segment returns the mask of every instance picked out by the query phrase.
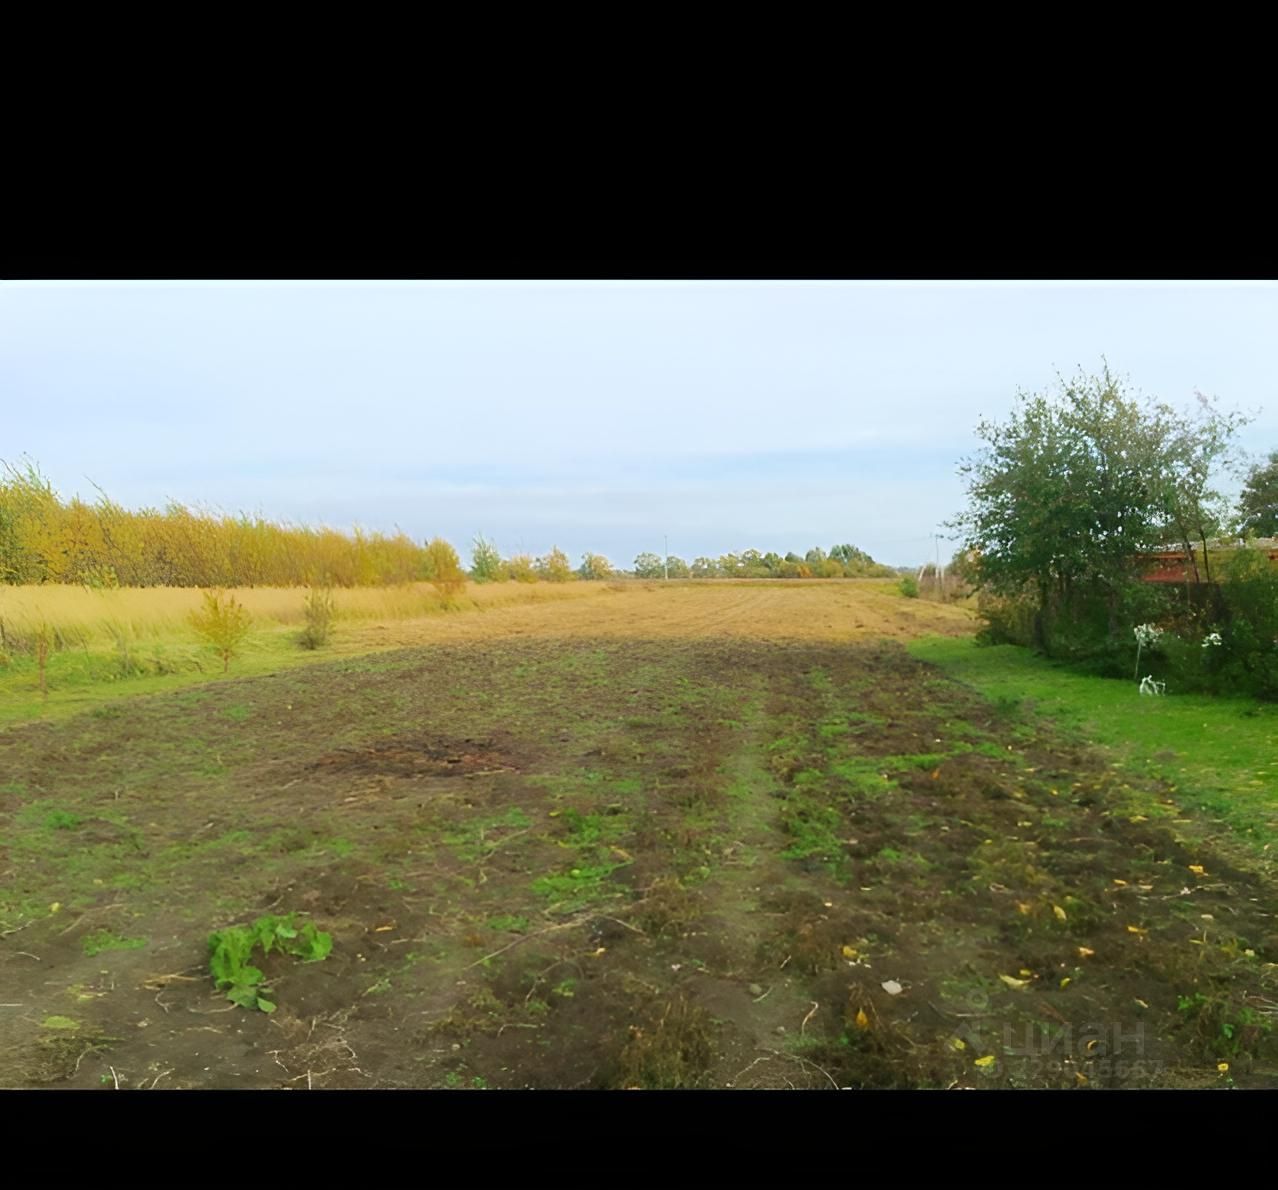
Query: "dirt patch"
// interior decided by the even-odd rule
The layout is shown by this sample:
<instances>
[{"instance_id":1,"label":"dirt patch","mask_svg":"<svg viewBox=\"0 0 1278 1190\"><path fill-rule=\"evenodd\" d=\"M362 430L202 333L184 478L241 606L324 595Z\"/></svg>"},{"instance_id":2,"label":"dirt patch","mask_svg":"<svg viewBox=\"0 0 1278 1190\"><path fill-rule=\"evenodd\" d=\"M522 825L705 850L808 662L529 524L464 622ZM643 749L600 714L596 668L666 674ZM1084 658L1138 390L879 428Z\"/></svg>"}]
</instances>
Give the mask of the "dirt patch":
<instances>
[{"instance_id":1,"label":"dirt patch","mask_svg":"<svg viewBox=\"0 0 1278 1190\"><path fill-rule=\"evenodd\" d=\"M493 738L450 740L417 736L399 736L377 741L371 745L343 747L320 756L308 768L313 771L370 776L387 775L409 777L421 775L438 776L462 776L519 771L508 752L501 749Z\"/></svg>"}]
</instances>

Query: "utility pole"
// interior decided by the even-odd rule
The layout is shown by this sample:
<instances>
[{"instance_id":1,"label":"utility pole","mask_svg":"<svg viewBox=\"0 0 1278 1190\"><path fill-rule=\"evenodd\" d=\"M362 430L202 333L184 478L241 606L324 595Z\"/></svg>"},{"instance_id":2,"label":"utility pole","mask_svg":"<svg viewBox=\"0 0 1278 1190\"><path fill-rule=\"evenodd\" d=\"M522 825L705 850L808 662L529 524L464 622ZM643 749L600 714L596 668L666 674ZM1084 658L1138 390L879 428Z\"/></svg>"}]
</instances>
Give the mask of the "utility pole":
<instances>
[{"instance_id":1,"label":"utility pole","mask_svg":"<svg viewBox=\"0 0 1278 1190\"><path fill-rule=\"evenodd\" d=\"M934 534L935 555L936 575L938 599L943 599L943 584L940 567L939 556L939 535Z\"/></svg>"},{"instance_id":2,"label":"utility pole","mask_svg":"<svg viewBox=\"0 0 1278 1190\"><path fill-rule=\"evenodd\" d=\"M668 552L668 535L663 536L665 551L663 557L664 578L666 582L669 579L668 566L669 553Z\"/></svg>"}]
</instances>

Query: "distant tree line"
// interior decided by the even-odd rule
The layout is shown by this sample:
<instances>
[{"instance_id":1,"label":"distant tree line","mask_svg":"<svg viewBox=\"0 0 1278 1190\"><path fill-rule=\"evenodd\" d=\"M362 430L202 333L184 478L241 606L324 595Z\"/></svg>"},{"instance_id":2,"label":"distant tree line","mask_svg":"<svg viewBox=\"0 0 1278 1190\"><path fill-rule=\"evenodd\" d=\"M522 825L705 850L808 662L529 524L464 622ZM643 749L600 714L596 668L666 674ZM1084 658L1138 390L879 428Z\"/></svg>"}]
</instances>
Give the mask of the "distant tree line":
<instances>
[{"instance_id":1,"label":"distant tree line","mask_svg":"<svg viewBox=\"0 0 1278 1190\"><path fill-rule=\"evenodd\" d=\"M626 578L744 578L863 577L894 573L851 545L781 555L754 550L692 561L641 553L630 573L617 568L604 555L586 551L577 567L557 545L541 557L521 552L505 556L482 534L473 540L470 569L464 568L455 548L440 537L421 544L400 531L392 535L291 525L255 516L234 516L170 502L163 508L126 509L102 493L95 502L62 498L32 462L0 470L0 582L12 584L64 583L97 587L224 587L289 586L347 587L429 581L450 597L466 582L537 582L604 581Z\"/></svg>"},{"instance_id":2,"label":"distant tree line","mask_svg":"<svg viewBox=\"0 0 1278 1190\"><path fill-rule=\"evenodd\" d=\"M703 556L695 558L691 564L673 555L664 559L653 553L641 553L635 560L633 573L636 578L649 579L669 577L684 579L734 578L753 579L780 578L823 578L892 577L897 573L893 568L877 563L865 552L849 544L834 545L828 552L816 546L801 556L790 551L783 556L773 552L763 553L754 549L713 558Z\"/></svg>"}]
</instances>

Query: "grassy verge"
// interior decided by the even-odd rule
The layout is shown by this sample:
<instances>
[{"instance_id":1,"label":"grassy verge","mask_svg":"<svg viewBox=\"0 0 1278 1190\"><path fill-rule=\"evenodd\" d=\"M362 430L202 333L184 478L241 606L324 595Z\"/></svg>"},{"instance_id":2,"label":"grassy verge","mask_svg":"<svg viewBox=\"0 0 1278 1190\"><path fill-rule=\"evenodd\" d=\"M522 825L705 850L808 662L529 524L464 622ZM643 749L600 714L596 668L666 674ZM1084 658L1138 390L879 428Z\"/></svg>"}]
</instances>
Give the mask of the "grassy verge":
<instances>
[{"instance_id":1,"label":"grassy verge","mask_svg":"<svg viewBox=\"0 0 1278 1190\"><path fill-rule=\"evenodd\" d=\"M1218 826L1226 826L1259 854L1272 853L1278 840L1278 751L1274 744L1278 707L1250 700L1172 693L1162 697L1141 697L1136 683L1082 675L1015 646L979 646L969 639L928 638L910 644L912 654L977 689L1007 715L1050 718L1071 738L1108 747L1123 765L1168 782L1181 806L1202 811Z\"/></svg>"},{"instance_id":2,"label":"grassy verge","mask_svg":"<svg viewBox=\"0 0 1278 1190\"><path fill-rule=\"evenodd\" d=\"M222 664L186 619L199 606L199 589L152 588L93 591L84 588L49 585L44 587L0 587L0 724L65 717L126 695L167 691L222 678ZM432 618L601 595L605 584L471 584L456 598L444 599L428 584L335 591L337 621L332 648L312 652L299 647L306 589L240 589L230 592L253 616L253 628L232 662L230 678L257 676L350 653L376 652L380 646L366 634L388 624L419 622ZM46 624L54 642L47 661L47 697L43 695L31 640L39 625Z\"/></svg>"}]
</instances>

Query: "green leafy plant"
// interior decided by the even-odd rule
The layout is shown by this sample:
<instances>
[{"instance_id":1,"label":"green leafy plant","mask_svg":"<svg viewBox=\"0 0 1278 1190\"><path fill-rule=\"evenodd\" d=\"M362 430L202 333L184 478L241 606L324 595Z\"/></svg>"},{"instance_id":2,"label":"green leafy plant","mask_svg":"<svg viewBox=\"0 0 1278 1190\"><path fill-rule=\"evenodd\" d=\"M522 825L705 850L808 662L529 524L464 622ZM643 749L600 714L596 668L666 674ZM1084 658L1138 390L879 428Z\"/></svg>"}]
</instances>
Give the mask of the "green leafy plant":
<instances>
[{"instance_id":1,"label":"green leafy plant","mask_svg":"<svg viewBox=\"0 0 1278 1190\"><path fill-rule=\"evenodd\" d=\"M914 576L907 575L902 577L898 585L901 595L907 598L919 598L919 592L918 582Z\"/></svg>"},{"instance_id":2,"label":"green leafy plant","mask_svg":"<svg viewBox=\"0 0 1278 1190\"><path fill-rule=\"evenodd\" d=\"M263 996L270 989L264 982L264 973L250 962L258 946L266 956L274 949L308 962L321 961L331 952L333 942L330 934L317 930L313 923L308 922L299 927L295 923L295 914L269 915L258 918L251 926L233 926L209 935L209 967L218 989L225 989L228 1000L236 1005L269 1013L275 1010L276 1004Z\"/></svg>"}]
</instances>

